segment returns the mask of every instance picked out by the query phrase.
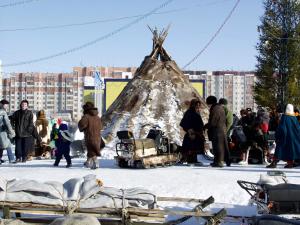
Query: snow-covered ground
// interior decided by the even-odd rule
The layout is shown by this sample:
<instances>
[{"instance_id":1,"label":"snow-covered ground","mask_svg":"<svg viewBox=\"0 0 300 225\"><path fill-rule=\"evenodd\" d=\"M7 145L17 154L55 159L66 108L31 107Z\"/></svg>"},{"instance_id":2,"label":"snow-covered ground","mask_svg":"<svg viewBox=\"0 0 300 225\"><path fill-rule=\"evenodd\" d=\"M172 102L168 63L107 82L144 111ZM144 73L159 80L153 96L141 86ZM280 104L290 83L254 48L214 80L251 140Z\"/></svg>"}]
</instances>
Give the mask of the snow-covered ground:
<instances>
[{"instance_id":1,"label":"snow-covered ground","mask_svg":"<svg viewBox=\"0 0 300 225\"><path fill-rule=\"evenodd\" d=\"M261 174L265 174L270 170L261 165L255 165L241 166L235 163L231 167L217 168L212 168L208 166L208 160L202 167L190 166L175 166L163 168L147 169L122 169L117 167L113 159L100 159L100 169L94 170L83 168L84 159L73 159L73 164L72 168L65 168L65 160L62 160L59 167L53 167L54 160L39 160L29 161L25 163L11 164L5 163L0 166L0 173L2 178L9 179L19 178L20 179L32 179L40 181L57 181L64 182L71 178L84 176L88 174L95 174L103 181L105 186L110 186L120 188L143 187L148 189L159 196L189 197L205 199L212 195L215 199L215 203L207 209L215 211L221 208L225 207L230 215L251 216L256 214L256 208L252 206L248 206L249 195L237 185L237 180L244 180L253 182L257 182ZM299 168L289 169L284 169L282 162L277 169L285 172L290 183L295 183L300 184L300 172ZM176 207L184 207L182 208L192 207L192 205L176 205ZM194 220L188 220L188 224L193 224L198 221Z\"/></svg>"}]
</instances>

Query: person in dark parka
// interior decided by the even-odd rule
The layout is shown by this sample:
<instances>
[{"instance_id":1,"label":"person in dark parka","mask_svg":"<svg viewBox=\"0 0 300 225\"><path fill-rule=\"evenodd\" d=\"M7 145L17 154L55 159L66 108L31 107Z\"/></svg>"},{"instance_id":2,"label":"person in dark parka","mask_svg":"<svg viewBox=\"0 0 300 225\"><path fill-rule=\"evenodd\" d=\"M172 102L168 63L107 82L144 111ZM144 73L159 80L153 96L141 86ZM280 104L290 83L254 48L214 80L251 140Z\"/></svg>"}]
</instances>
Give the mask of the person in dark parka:
<instances>
[{"instance_id":1,"label":"person in dark parka","mask_svg":"<svg viewBox=\"0 0 300 225\"><path fill-rule=\"evenodd\" d=\"M28 109L28 101L26 100L22 100L20 105L20 109L14 112L11 118L14 125L16 136L15 140L16 144L16 152L15 150L16 158L16 162L26 162L28 152L32 146L32 135L34 131L35 128L33 122L33 113L29 110Z\"/></svg>"},{"instance_id":2,"label":"person in dark parka","mask_svg":"<svg viewBox=\"0 0 300 225\"><path fill-rule=\"evenodd\" d=\"M202 118L200 114L200 110L201 102L197 99L195 99L191 100L191 101L189 109L186 111L180 123L180 125L186 133L183 140L182 149L183 158L182 156L182 162L195 163L197 162L197 154L204 154L204 144L205 140L203 132L203 128L204 126Z\"/></svg>"},{"instance_id":3,"label":"person in dark parka","mask_svg":"<svg viewBox=\"0 0 300 225\"><path fill-rule=\"evenodd\" d=\"M209 96L206 100L207 105L210 106L210 110L208 124L204 125L206 126L204 127L208 129L208 135L209 139L212 143L214 156L214 162L210 164L213 167L223 167L223 163L224 159L225 159L227 166L230 166L230 160L229 151L226 133L227 128L226 127L226 117L225 113L224 108L223 106L217 103L217 98L214 96Z\"/></svg>"},{"instance_id":4,"label":"person in dark parka","mask_svg":"<svg viewBox=\"0 0 300 225\"><path fill-rule=\"evenodd\" d=\"M67 168L71 167L72 163L71 162L70 152L71 136L68 132L68 128L67 124L62 123L59 127L58 137L55 141L55 145L57 149L56 158L54 165L54 166L58 166L63 155L67 162Z\"/></svg>"},{"instance_id":5,"label":"person in dark parka","mask_svg":"<svg viewBox=\"0 0 300 225\"><path fill-rule=\"evenodd\" d=\"M96 169L98 167L98 163L97 156L100 156L100 148L102 139L101 138L101 132L102 126L101 119L98 115L98 109L94 107L94 104L90 102L86 102L83 106L83 116L79 122L78 125L80 132L84 132L84 136L85 144L87 148L87 161L84 165L92 169Z\"/></svg>"},{"instance_id":6,"label":"person in dark parka","mask_svg":"<svg viewBox=\"0 0 300 225\"><path fill-rule=\"evenodd\" d=\"M293 161L300 159L300 126L298 121L294 113L293 105L289 104L286 107L285 114L282 115L277 129L275 135L276 145L275 154L273 160L271 164L266 167L269 168L276 168L278 160L282 160L287 161L285 168L291 168L295 166Z\"/></svg>"}]
</instances>

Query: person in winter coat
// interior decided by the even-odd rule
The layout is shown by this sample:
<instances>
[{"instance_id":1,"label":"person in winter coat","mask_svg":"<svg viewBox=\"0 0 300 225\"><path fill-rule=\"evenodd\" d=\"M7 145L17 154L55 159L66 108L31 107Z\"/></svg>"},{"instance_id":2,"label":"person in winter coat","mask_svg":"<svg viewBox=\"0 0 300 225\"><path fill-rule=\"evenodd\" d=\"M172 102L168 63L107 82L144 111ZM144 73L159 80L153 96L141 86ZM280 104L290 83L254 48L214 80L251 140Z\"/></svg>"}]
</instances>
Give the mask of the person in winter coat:
<instances>
[{"instance_id":1,"label":"person in winter coat","mask_svg":"<svg viewBox=\"0 0 300 225\"><path fill-rule=\"evenodd\" d=\"M9 105L9 102L8 101L3 99L3 100L0 101L0 161L1 159L0 164L5 161L2 160L3 152L3 150L6 149L8 158L9 159L9 163L13 163L15 159L14 160L14 155L12 154L11 143L11 139L15 137L15 133L12 127L9 119L7 114L7 110Z\"/></svg>"},{"instance_id":2,"label":"person in winter coat","mask_svg":"<svg viewBox=\"0 0 300 225\"><path fill-rule=\"evenodd\" d=\"M253 131L254 123L254 119L253 114L251 108L246 108L248 109L242 109L240 112L241 117L238 124L240 126L242 126L243 130L243 132L246 138L243 143L240 143L240 150L241 148L242 156L241 154L242 160L238 163L241 165L248 165L248 163L249 153L253 142L254 136Z\"/></svg>"},{"instance_id":3,"label":"person in winter coat","mask_svg":"<svg viewBox=\"0 0 300 225\"><path fill-rule=\"evenodd\" d=\"M264 159L264 160L262 161L267 162L267 158L266 157L268 153L269 146L268 145L268 140L269 122L270 120L269 113L267 110L262 107L260 107L257 112L257 116L254 123L254 127L256 135L256 138L254 138L254 140L257 144L258 149L261 149L263 153ZM257 135L258 133L261 135Z\"/></svg>"},{"instance_id":4,"label":"person in winter coat","mask_svg":"<svg viewBox=\"0 0 300 225\"><path fill-rule=\"evenodd\" d=\"M293 161L300 159L300 126L298 121L294 113L293 105L287 104L285 112L281 117L280 122L275 134L276 145L275 154L271 164L266 167L269 168L276 168L278 161L281 160L288 161L284 168L291 168L295 166Z\"/></svg>"},{"instance_id":5,"label":"person in winter coat","mask_svg":"<svg viewBox=\"0 0 300 225\"><path fill-rule=\"evenodd\" d=\"M64 123L61 123L58 130L58 137L55 141L55 145L57 149L56 154L56 159L54 165L54 166L58 166L63 155L67 162L66 168L68 168L72 166L70 154L70 145L72 141L72 137L68 131L68 125Z\"/></svg>"},{"instance_id":6,"label":"person in winter coat","mask_svg":"<svg viewBox=\"0 0 300 225\"><path fill-rule=\"evenodd\" d=\"M212 141L213 150L214 156L214 162L210 164L213 167L223 167L223 161L225 160L227 166L230 166L230 158L228 145L226 133L227 128L226 127L226 118L224 108L223 106L217 103L217 98L214 96L209 96L206 100L207 105L210 107L209 119L207 124L205 126L208 130L208 136L210 141Z\"/></svg>"},{"instance_id":7,"label":"person in winter coat","mask_svg":"<svg viewBox=\"0 0 300 225\"><path fill-rule=\"evenodd\" d=\"M204 124L201 116L200 113L201 102L197 99L192 99L194 100L191 100L189 109L186 111L180 123L180 125L186 133L183 140L182 149L182 162L192 163L196 163L197 161L197 154L204 154L204 144L205 140L203 132Z\"/></svg>"},{"instance_id":8,"label":"person in winter coat","mask_svg":"<svg viewBox=\"0 0 300 225\"><path fill-rule=\"evenodd\" d=\"M223 106L224 108L226 119L226 133L229 138L230 136L230 130L232 126L233 122L233 113L229 110L227 106L228 104L228 103L227 99L223 98L220 98L219 100L219 104Z\"/></svg>"},{"instance_id":9,"label":"person in winter coat","mask_svg":"<svg viewBox=\"0 0 300 225\"><path fill-rule=\"evenodd\" d=\"M16 162L26 162L28 152L32 146L32 135L34 131L35 128L33 122L33 113L29 110L28 109L28 101L26 100L22 100L20 105L20 109L14 112L11 118L14 124L16 136L15 140L16 144Z\"/></svg>"},{"instance_id":10,"label":"person in winter coat","mask_svg":"<svg viewBox=\"0 0 300 225\"><path fill-rule=\"evenodd\" d=\"M279 124L279 119L280 115L278 111L276 109L272 109L270 113L269 114L269 119L270 117L269 124L269 131L276 131L277 128Z\"/></svg>"},{"instance_id":11,"label":"person in winter coat","mask_svg":"<svg viewBox=\"0 0 300 225\"><path fill-rule=\"evenodd\" d=\"M101 138L101 132L102 126L101 119L98 115L98 109L94 107L94 104L90 102L86 102L83 106L83 115L81 119L78 124L79 131L84 132L84 136L85 144L87 148L87 161L85 162L85 166L91 168L91 169L95 169L97 168L99 164L98 163L97 156L100 156L100 147L102 139Z\"/></svg>"},{"instance_id":12,"label":"person in winter coat","mask_svg":"<svg viewBox=\"0 0 300 225\"><path fill-rule=\"evenodd\" d=\"M46 117L44 110L40 110L38 113L37 119L35 123L35 128L36 126L37 133L40 138L40 141L38 151L35 152L35 156L41 156L46 150L46 148L50 141L50 136L49 123Z\"/></svg>"}]
</instances>

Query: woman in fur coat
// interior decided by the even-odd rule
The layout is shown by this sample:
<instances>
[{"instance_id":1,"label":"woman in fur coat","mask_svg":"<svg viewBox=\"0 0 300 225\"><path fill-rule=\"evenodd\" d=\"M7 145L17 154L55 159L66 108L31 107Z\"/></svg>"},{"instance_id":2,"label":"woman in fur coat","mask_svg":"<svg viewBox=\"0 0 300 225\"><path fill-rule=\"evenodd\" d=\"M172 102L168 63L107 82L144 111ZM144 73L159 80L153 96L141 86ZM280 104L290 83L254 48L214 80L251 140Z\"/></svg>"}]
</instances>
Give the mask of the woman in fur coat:
<instances>
[{"instance_id":1,"label":"woman in fur coat","mask_svg":"<svg viewBox=\"0 0 300 225\"><path fill-rule=\"evenodd\" d=\"M99 164L98 163L97 156L100 156L101 135L101 131L102 127L101 119L98 115L98 109L94 107L94 104L90 102L86 102L86 103L83 107L83 116L79 122L78 127L81 132L84 132L84 136L85 144L87 148L87 160L85 164L85 166L91 168L91 169L95 169L97 168Z\"/></svg>"}]
</instances>

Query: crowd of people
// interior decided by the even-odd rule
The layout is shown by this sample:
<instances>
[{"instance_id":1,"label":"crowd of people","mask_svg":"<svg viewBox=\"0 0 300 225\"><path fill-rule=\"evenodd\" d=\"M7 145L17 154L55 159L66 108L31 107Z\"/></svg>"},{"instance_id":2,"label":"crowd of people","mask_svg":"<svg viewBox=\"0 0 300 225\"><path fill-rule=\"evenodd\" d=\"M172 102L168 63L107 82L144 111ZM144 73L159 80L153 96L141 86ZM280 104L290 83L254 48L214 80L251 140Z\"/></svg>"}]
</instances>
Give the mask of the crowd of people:
<instances>
[{"instance_id":1,"label":"crowd of people","mask_svg":"<svg viewBox=\"0 0 300 225\"><path fill-rule=\"evenodd\" d=\"M208 124L204 124L201 115L201 101L194 99L190 102L190 107L185 113L180 123L180 125L186 133L183 140L182 149L182 163L197 163L197 155L202 154L210 150L205 148L206 136L212 145L212 151L214 155L214 159L210 166L217 167L230 166L232 162L236 162L241 165L247 165L248 162L265 164L269 168L276 168L278 161L282 160L287 162L284 168L292 168L297 166L300 159L300 134L299 111L295 109L291 104L286 105L285 114L275 110L267 110L260 106L257 112L253 112L251 108L243 109L240 112L240 117L232 113L227 107L228 101L222 97L218 102L216 96L209 96L206 100L209 110ZM275 149L275 152L271 151Z\"/></svg>"},{"instance_id":2,"label":"crowd of people","mask_svg":"<svg viewBox=\"0 0 300 225\"><path fill-rule=\"evenodd\" d=\"M216 96L210 96L205 99L210 111L208 121L205 125L201 116L201 101L197 99L191 100L189 109L185 112L180 124L185 132L181 148L182 154L181 163L197 163L199 154L204 155L211 150L206 148L208 139L211 143L213 156L212 167L230 166L232 162L247 166L248 162L266 164L268 168L275 168L280 159L286 161L285 168L292 168L300 165L300 118L299 111L290 104L287 105L284 113L259 107L257 112L252 112L251 108L242 109L239 117L231 112L227 107L228 101L222 97L218 102ZM4 149L6 150L9 163L25 163L33 157L55 158L54 166L58 166L63 156L67 163L66 168L72 167L72 160L70 154L70 147L74 139L68 123L58 120L47 120L44 110L39 111L35 117L34 113L28 109L28 100L21 101L20 108L9 117L7 113L10 103L6 100L0 100L0 164L4 162L2 158ZM83 115L78 124L79 131L84 133L84 145L87 151L87 159L83 166L93 169L98 168L99 163L97 158L100 154L101 149L104 145L101 135L102 126L101 119L98 115L98 110L90 101L83 105ZM12 143L15 143L15 155L12 150ZM275 146L275 152L269 151Z\"/></svg>"},{"instance_id":3,"label":"crowd of people","mask_svg":"<svg viewBox=\"0 0 300 225\"><path fill-rule=\"evenodd\" d=\"M20 109L16 111L10 116L8 116L7 111L9 107L9 102L3 98L0 102L0 164L4 162L2 158L4 149L5 151L6 149L9 163L25 163L33 157L54 158L55 160L53 166L58 166L63 156L67 163L66 167L68 168L72 166L72 162L70 154L70 146L74 138L69 126L67 122L60 120L47 120L44 110L39 111L36 116L36 120L34 113L28 109L28 100L22 100L20 104ZM98 168L99 164L97 160L97 156L100 156L101 136L101 132L102 126L100 117L98 115L98 109L94 107L93 103L87 102L83 107L83 115L81 119L78 123L79 130L84 133L84 145L86 146L87 154L87 159L84 165L89 168L94 169ZM13 142L15 145L15 155L13 154L12 147Z\"/></svg>"}]
</instances>

